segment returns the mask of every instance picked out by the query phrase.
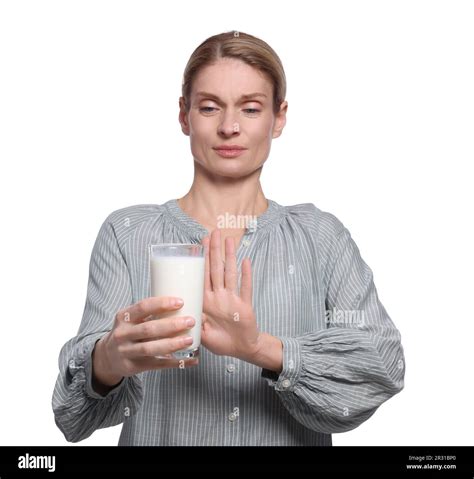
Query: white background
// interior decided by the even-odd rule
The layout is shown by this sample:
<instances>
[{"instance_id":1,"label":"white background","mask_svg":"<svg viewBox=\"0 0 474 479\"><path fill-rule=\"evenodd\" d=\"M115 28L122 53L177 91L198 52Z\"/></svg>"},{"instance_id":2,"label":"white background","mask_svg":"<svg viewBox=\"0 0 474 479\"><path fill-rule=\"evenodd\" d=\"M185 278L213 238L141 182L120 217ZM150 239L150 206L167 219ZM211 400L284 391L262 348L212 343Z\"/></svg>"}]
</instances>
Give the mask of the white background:
<instances>
[{"instance_id":1,"label":"white background","mask_svg":"<svg viewBox=\"0 0 474 479\"><path fill-rule=\"evenodd\" d=\"M4 1L0 3L0 103L2 319L0 325L1 410L0 445L68 445L55 425L51 405L60 347L77 332L84 308L90 253L100 226L108 213L131 204L160 203L185 195L191 184L193 168L188 139L178 125L178 103L183 69L192 51L208 36L235 29L261 37L277 51L285 66L288 82L288 123L281 138L275 140L261 179L266 196L284 205L309 202L336 215L347 226L372 270L380 298L401 333L406 357L406 389L380 407L373 417L352 432L333 435L334 445L472 445L473 417L473 265L472 163L474 159L474 4L469 1L237 1L160 2L156 1ZM79 445L115 445L121 426L96 432Z\"/></svg>"}]
</instances>

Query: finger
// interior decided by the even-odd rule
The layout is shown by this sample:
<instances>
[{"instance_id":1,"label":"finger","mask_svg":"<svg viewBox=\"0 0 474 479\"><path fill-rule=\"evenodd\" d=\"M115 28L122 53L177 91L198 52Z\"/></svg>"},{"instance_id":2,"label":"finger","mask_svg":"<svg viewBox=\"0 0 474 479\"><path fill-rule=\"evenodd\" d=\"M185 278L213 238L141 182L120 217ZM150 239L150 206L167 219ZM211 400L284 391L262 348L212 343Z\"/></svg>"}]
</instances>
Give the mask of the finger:
<instances>
[{"instance_id":1,"label":"finger","mask_svg":"<svg viewBox=\"0 0 474 479\"><path fill-rule=\"evenodd\" d=\"M186 368L195 366L199 364L199 358L181 359L180 360L176 359L150 358L145 358L143 359L137 359L133 362L138 366L140 370L145 371L158 369L173 368L186 369Z\"/></svg>"},{"instance_id":2,"label":"finger","mask_svg":"<svg viewBox=\"0 0 474 479\"><path fill-rule=\"evenodd\" d=\"M205 290L212 291L212 287L210 273L210 256L209 252L210 246L210 239L207 235L202 241L202 243L205 249Z\"/></svg>"},{"instance_id":3,"label":"finger","mask_svg":"<svg viewBox=\"0 0 474 479\"><path fill-rule=\"evenodd\" d=\"M224 266L222 261L221 250L221 234L219 229L215 229L211 234L210 255L210 272L212 287L213 290L222 289L224 288Z\"/></svg>"},{"instance_id":4,"label":"finger","mask_svg":"<svg viewBox=\"0 0 474 479\"><path fill-rule=\"evenodd\" d=\"M183 304L175 304L175 297L161 296L159 297L148 297L118 312L117 315L118 320L134 323L142 322L149 319L150 316L155 315L159 315L169 311L174 311L181 308Z\"/></svg>"},{"instance_id":5,"label":"finger","mask_svg":"<svg viewBox=\"0 0 474 479\"><path fill-rule=\"evenodd\" d=\"M201 328L207 328L212 327L216 324L214 319L210 316L203 313L202 319Z\"/></svg>"},{"instance_id":6,"label":"finger","mask_svg":"<svg viewBox=\"0 0 474 479\"><path fill-rule=\"evenodd\" d=\"M242 276L240 292L240 296L243 301L247 303L252 304L252 290L251 263L250 258L245 258L242 262Z\"/></svg>"},{"instance_id":7,"label":"finger","mask_svg":"<svg viewBox=\"0 0 474 479\"><path fill-rule=\"evenodd\" d=\"M186 336L181 336L173 338L165 338L152 341L140 342L131 343L131 344L125 347L124 354L130 358L139 358L159 356L164 356L188 347L192 344L193 338Z\"/></svg>"},{"instance_id":8,"label":"finger","mask_svg":"<svg viewBox=\"0 0 474 479\"><path fill-rule=\"evenodd\" d=\"M225 287L226 289L235 293L238 294L237 290L238 288L238 274L235 251L235 243L233 237L227 237L225 245L225 273L224 271Z\"/></svg>"},{"instance_id":9,"label":"finger","mask_svg":"<svg viewBox=\"0 0 474 479\"><path fill-rule=\"evenodd\" d=\"M172 317L152 320L137 324L135 324L129 329L126 339L130 341L145 340L173 337L184 332L194 326L195 322L194 318L188 316L184 317Z\"/></svg>"}]
</instances>

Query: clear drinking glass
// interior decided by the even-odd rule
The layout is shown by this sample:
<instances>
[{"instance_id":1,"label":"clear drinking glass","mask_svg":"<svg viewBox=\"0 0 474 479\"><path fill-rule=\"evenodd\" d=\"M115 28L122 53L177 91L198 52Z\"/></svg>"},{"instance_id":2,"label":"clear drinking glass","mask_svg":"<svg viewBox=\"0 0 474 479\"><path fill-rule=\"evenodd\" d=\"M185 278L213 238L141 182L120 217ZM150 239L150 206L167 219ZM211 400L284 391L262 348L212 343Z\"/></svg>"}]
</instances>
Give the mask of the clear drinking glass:
<instances>
[{"instance_id":1,"label":"clear drinking glass","mask_svg":"<svg viewBox=\"0 0 474 479\"><path fill-rule=\"evenodd\" d=\"M151 296L170 296L182 298L184 302L183 308L162 314L160 318L179 316L192 316L195 320L195 325L182 334L193 337L193 343L188 347L171 354L175 359L184 359L198 357L201 340L201 331L204 288L205 260L203 245L191 244L169 243L149 245L150 261L150 274Z\"/></svg>"}]
</instances>

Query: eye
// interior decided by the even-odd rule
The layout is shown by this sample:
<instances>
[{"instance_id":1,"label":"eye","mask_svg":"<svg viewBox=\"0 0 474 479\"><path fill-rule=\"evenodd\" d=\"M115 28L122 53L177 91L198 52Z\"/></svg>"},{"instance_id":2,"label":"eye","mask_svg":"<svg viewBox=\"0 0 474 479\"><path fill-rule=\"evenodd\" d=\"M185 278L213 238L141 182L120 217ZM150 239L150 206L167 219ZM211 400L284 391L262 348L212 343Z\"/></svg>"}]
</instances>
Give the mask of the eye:
<instances>
[{"instance_id":1,"label":"eye","mask_svg":"<svg viewBox=\"0 0 474 479\"><path fill-rule=\"evenodd\" d=\"M207 113L211 113L214 111L212 110L217 110L217 108L211 107L200 107L199 110L200 112Z\"/></svg>"},{"instance_id":2,"label":"eye","mask_svg":"<svg viewBox=\"0 0 474 479\"><path fill-rule=\"evenodd\" d=\"M260 112L260 110L255 108L247 108L243 110L245 112L251 115L254 115Z\"/></svg>"}]
</instances>

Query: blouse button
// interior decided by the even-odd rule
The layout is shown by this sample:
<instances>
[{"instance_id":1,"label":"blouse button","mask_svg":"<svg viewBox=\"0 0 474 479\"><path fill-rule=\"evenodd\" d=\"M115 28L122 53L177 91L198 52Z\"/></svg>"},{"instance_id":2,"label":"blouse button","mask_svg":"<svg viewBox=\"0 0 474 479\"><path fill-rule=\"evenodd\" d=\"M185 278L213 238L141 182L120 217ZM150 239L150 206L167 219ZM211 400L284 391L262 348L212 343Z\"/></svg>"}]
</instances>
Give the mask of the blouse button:
<instances>
[{"instance_id":1,"label":"blouse button","mask_svg":"<svg viewBox=\"0 0 474 479\"><path fill-rule=\"evenodd\" d=\"M235 371L235 365L233 364L228 364L226 367L227 372L232 373Z\"/></svg>"},{"instance_id":2,"label":"blouse button","mask_svg":"<svg viewBox=\"0 0 474 479\"><path fill-rule=\"evenodd\" d=\"M287 379L283 380L281 384L283 388L287 389L291 385L291 381Z\"/></svg>"}]
</instances>

